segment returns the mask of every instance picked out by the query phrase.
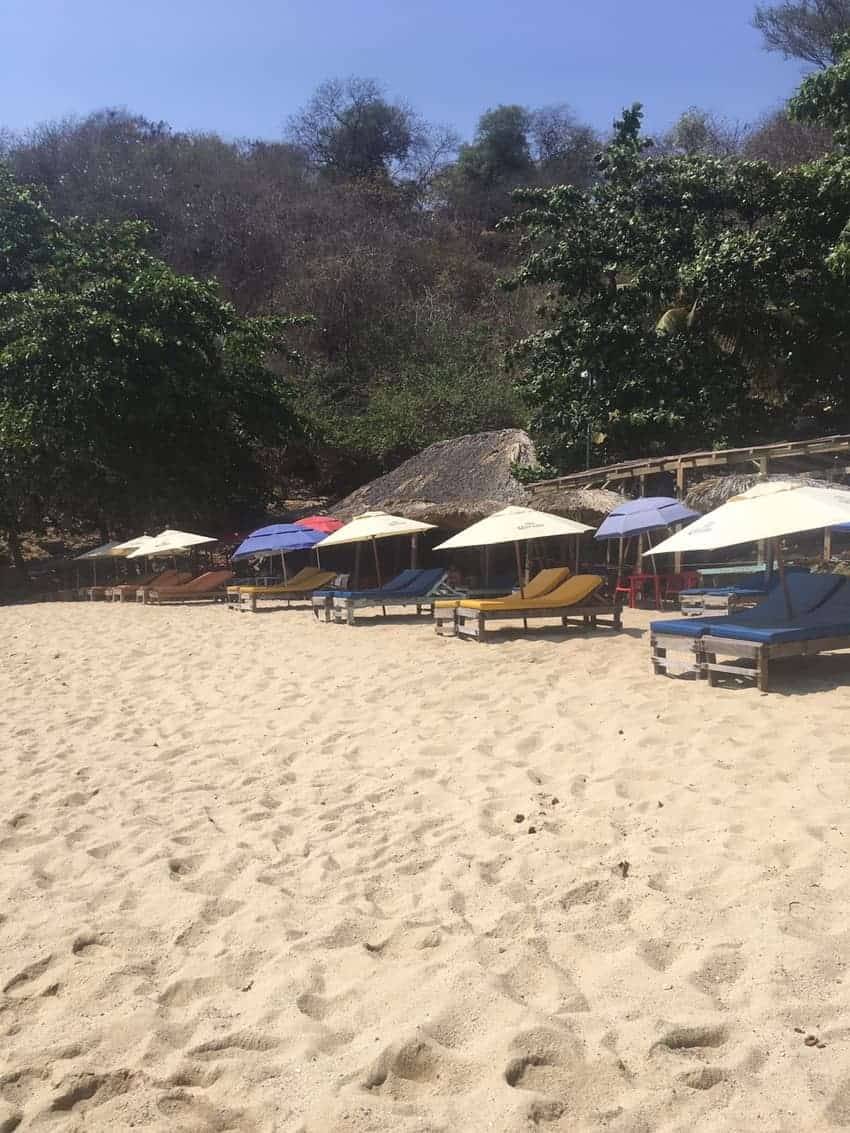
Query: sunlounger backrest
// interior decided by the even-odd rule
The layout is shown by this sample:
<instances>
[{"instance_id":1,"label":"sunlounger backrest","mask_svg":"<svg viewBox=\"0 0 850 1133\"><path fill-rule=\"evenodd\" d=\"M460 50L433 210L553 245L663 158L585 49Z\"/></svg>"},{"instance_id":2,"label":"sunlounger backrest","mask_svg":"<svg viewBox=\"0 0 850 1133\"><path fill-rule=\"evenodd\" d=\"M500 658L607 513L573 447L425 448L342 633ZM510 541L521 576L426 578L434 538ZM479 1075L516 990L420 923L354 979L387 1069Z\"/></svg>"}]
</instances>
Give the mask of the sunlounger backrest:
<instances>
[{"instance_id":1,"label":"sunlounger backrest","mask_svg":"<svg viewBox=\"0 0 850 1133\"><path fill-rule=\"evenodd\" d=\"M530 599L537 598L552 592L570 577L571 573L570 568L562 566L542 569L522 588L523 597Z\"/></svg>"},{"instance_id":2,"label":"sunlounger backrest","mask_svg":"<svg viewBox=\"0 0 850 1133\"><path fill-rule=\"evenodd\" d=\"M805 615L820 607L843 582L842 576L831 574L811 574L795 572L788 572L786 578L793 616ZM785 622L788 617L784 588L779 584L771 589L763 600L753 609L735 614L733 619L735 623L746 624L779 624Z\"/></svg>"}]
</instances>

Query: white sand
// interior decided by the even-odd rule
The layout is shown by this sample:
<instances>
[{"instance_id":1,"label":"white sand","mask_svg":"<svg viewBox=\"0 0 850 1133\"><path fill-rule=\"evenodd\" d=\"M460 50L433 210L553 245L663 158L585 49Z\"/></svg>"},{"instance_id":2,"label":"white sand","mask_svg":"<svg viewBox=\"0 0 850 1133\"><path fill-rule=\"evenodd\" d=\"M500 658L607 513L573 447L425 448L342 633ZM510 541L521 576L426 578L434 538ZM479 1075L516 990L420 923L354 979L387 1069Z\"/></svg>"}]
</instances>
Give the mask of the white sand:
<instances>
[{"instance_id":1,"label":"white sand","mask_svg":"<svg viewBox=\"0 0 850 1133\"><path fill-rule=\"evenodd\" d=\"M627 614L628 633L477 643L438 639L429 625L325 626L299 610L245 616L217 609L48 604L2 609L0 862L0 1131L85 1130L456 1133L529 1131L805 1131L850 1127L850 809L850 655L775 670L776 693L721 689L651 675L643 614Z\"/></svg>"}]
</instances>

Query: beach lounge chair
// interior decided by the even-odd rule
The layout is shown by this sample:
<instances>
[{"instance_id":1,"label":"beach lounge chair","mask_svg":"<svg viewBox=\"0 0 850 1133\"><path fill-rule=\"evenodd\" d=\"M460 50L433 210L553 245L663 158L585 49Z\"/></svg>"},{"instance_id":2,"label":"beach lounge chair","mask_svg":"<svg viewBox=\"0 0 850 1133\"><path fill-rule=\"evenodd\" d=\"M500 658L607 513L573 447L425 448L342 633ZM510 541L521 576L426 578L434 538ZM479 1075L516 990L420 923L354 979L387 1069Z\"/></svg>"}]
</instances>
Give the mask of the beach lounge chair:
<instances>
[{"instance_id":1,"label":"beach lounge chair","mask_svg":"<svg viewBox=\"0 0 850 1133\"><path fill-rule=\"evenodd\" d=\"M116 588L115 583L108 583L99 585L81 588L81 594L85 595L89 600L106 599L111 596L111 591ZM145 585L154 581L157 577L157 572L150 572L133 585Z\"/></svg>"},{"instance_id":2,"label":"beach lounge chair","mask_svg":"<svg viewBox=\"0 0 850 1133\"><path fill-rule=\"evenodd\" d=\"M605 580L599 575L575 575L550 592L537 598L522 597L516 594L500 599L464 600L459 603L455 614L458 636L474 637L481 642L489 622L522 619L525 628L530 620L559 618L564 627L578 618L585 627L604 626L618 631L622 628L620 604L606 601L598 594Z\"/></svg>"},{"instance_id":3,"label":"beach lounge chair","mask_svg":"<svg viewBox=\"0 0 850 1133\"><path fill-rule=\"evenodd\" d=\"M518 591L513 597L521 596L526 599L536 599L553 591L571 576L570 567L553 567L542 569L524 587L521 595ZM457 633L456 622L456 612L463 599L442 599L434 602L434 613L435 629L438 635L453 636Z\"/></svg>"},{"instance_id":4,"label":"beach lounge chair","mask_svg":"<svg viewBox=\"0 0 850 1133\"><path fill-rule=\"evenodd\" d=\"M327 586L330 579L334 578L334 572L323 570L314 565L302 567L291 579L270 582L266 585L249 580L240 581L226 588L228 608L242 608L241 597L255 595L260 598L279 598L294 594L308 594L318 586ZM255 604L248 601L245 608L255 609Z\"/></svg>"},{"instance_id":5,"label":"beach lounge chair","mask_svg":"<svg viewBox=\"0 0 850 1133\"><path fill-rule=\"evenodd\" d=\"M442 568L414 570L402 585L389 586L370 592L342 592L334 595L331 610L332 620L353 625L355 621L355 611L369 608L380 609L385 617L388 608L402 608L420 615L424 609L431 616L435 599L439 595L454 595L458 592L445 584L447 571Z\"/></svg>"},{"instance_id":6,"label":"beach lounge chair","mask_svg":"<svg viewBox=\"0 0 850 1133\"><path fill-rule=\"evenodd\" d=\"M148 589L154 586L169 586L179 585L188 581L192 576L191 572L170 569L133 582L110 587L106 592L105 598L114 601L132 601L140 590Z\"/></svg>"},{"instance_id":7,"label":"beach lounge chair","mask_svg":"<svg viewBox=\"0 0 850 1133\"><path fill-rule=\"evenodd\" d=\"M769 690L770 661L850 648L850 580L843 579L827 599L809 613L793 615L775 625L757 624L734 624L738 619L731 617L728 623L712 623L698 641L698 652L703 669L710 685L715 685L718 674L729 674L754 682L763 694Z\"/></svg>"},{"instance_id":8,"label":"beach lounge chair","mask_svg":"<svg viewBox=\"0 0 850 1133\"><path fill-rule=\"evenodd\" d=\"M310 599L314 591L332 585L338 577L335 572L318 570L314 575L298 581L297 576L287 584L279 586L240 588L238 608L243 611L256 612L258 600L267 601L285 601L288 606L293 601Z\"/></svg>"},{"instance_id":9,"label":"beach lounge chair","mask_svg":"<svg viewBox=\"0 0 850 1133\"><path fill-rule=\"evenodd\" d=\"M745 627L772 627L789 626L821 607L843 582L842 576L830 574L811 574L797 572L786 575L793 617L788 619L784 590L781 585L774 586L757 606L729 615L712 615L654 621L650 623L651 660L656 674L708 676L701 640L706 634L714 632L717 627L736 626Z\"/></svg>"},{"instance_id":10,"label":"beach lounge chair","mask_svg":"<svg viewBox=\"0 0 850 1133\"><path fill-rule=\"evenodd\" d=\"M681 614L686 617L698 617L704 615L720 615L754 607L759 604L774 586L779 585L779 575L775 574L769 579L765 571L750 576L745 584L716 587L695 587L683 589L679 594ZM787 573L808 573L808 568L801 566L792 566L787 568Z\"/></svg>"},{"instance_id":11,"label":"beach lounge chair","mask_svg":"<svg viewBox=\"0 0 850 1133\"><path fill-rule=\"evenodd\" d=\"M156 587L143 592L144 600L147 604L159 604L165 602L186 602L207 600L214 601L226 598L226 585L236 574L230 570L207 571L182 585L171 587Z\"/></svg>"},{"instance_id":12,"label":"beach lounge chair","mask_svg":"<svg viewBox=\"0 0 850 1133\"><path fill-rule=\"evenodd\" d=\"M314 591L311 597L314 616L318 619L323 618L326 622L331 621L334 598L338 596L365 597L371 596L377 593L392 593L403 588L418 575L419 571L412 569L406 569L393 579L380 588L368 588L356 590L334 589L330 588Z\"/></svg>"}]
</instances>

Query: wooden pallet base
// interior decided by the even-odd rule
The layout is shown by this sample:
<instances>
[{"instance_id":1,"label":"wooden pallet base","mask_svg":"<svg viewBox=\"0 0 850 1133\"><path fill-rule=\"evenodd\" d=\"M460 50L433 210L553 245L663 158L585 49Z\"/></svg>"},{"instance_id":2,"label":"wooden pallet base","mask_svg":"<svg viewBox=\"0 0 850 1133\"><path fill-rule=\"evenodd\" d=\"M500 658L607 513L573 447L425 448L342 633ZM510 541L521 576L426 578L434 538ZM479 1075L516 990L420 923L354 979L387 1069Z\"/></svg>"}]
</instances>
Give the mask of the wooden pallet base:
<instances>
[{"instance_id":1,"label":"wooden pallet base","mask_svg":"<svg viewBox=\"0 0 850 1133\"><path fill-rule=\"evenodd\" d=\"M458 636L469 637L481 641L486 632L488 623L522 620L525 630L531 621L558 619L564 627L576 625L582 628L608 628L618 631L622 629L621 609L619 605L597 603L584 606L556 607L549 609L521 610L483 610L469 609L459 606L455 612L456 629Z\"/></svg>"},{"instance_id":2,"label":"wooden pallet base","mask_svg":"<svg viewBox=\"0 0 850 1133\"><path fill-rule=\"evenodd\" d=\"M661 674L702 677L704 673L698 650L699 639L668 634L653 634L651 638L651 657L654 673ZM677 672L669 673L669 668L674 668Z\"/></svg>"},{"instance_id":3,"label":"wooden pallet base","mask_svg":"<svg viewBox=\"0 0 850 1133\"><path fill-rule=\"evenodd\" d=\"M654 634L651 640L651 660L656 674L668 674L668 651L679 654L690 652L694 658L692 664L682 675L693 675L707 679L709 685L716 686L719 675L730 675L755 684L763 694L769 690L770 665L773 660L816 655L823 652L850 649L850 635L776 644L772 644L706 635L698 639L680 638L669 635Z\"/></svg>"},{"instance_id":4,"label":"wooden pallet base","mask_svg":"<svg viewBox=\"0 0 850 1133\"><path fill-rule=\"evenodd\" d=\"M435 630L438 635L445 636L457 636L456 613L456 608L434 608L434 618Z\"/></svg>"},{"instance_id":5,"label":"wooden pallet base","mask_svg":"<svg viewBox=\"0 0 850 1133\"><path fill-rule=\"evenodd\" d=\"M312 596L312 610L315 617L326 622L330 622L333 606L333 598L330 596L324 596L320 597Z\"/></svg>"},{"instance_id":6,"label":"wooden pallet base","mask_svg":"<svg viewBox=\"0 0 850 1133\"><path fill-rule=\"evenodd\" d=\"M433 602L426 599L419 603L402 603L382 605L378 606L369 600L347 599L334 599L330 614L330 619L338 623L355 624L356 611L364 609L380 610L382 615L386 618L388 609L394 609L409 614L419 616L424 612L430 617L434 611Z\"/></svg>"}]
</instances>

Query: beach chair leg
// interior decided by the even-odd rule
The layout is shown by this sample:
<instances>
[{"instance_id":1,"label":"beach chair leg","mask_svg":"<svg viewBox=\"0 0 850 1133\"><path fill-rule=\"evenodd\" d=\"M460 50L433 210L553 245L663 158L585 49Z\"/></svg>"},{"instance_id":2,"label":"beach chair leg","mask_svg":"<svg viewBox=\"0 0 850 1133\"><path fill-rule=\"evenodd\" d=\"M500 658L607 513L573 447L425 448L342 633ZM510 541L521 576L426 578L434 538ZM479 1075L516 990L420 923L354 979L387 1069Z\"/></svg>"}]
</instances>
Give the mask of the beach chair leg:
<instances>
[{"instance_id":1,"label":"beach chair leg","mask_svg":"<svg viewBox=\"0 0 850 1133\"><path fill-rule=\"evenodd\" d=\"M707 678L710 687L715 687L717 675L715 671L707 666L716 664L716 653L698 652L697 655L698 671L697 675L699 679Z\"/></svg>"},{"instance_id":2,"label":"beach chair leg","mask_svg":"<svg viewBox=\"0 0 850 1133\"><path fill-rule=\"evenodd\" d=\"M757 683L759 691L764 694L768 693L769 670L769 662L768 657L764 649L760 649L758 654L757 663Z\"/></svg>"},{"instance_id":3,"label":"beach chair leg","mask_svg":"<svg viewBox=\"0 0 850 1133\"><path fill-rule=\"evenodd\" d=\"M528 628L528 622L526 618L523 618L523 626L526 631Z\"/></svg>"}]
</instances>

